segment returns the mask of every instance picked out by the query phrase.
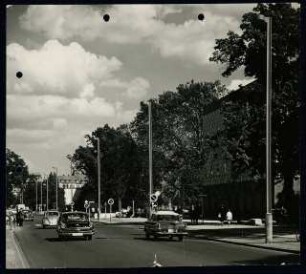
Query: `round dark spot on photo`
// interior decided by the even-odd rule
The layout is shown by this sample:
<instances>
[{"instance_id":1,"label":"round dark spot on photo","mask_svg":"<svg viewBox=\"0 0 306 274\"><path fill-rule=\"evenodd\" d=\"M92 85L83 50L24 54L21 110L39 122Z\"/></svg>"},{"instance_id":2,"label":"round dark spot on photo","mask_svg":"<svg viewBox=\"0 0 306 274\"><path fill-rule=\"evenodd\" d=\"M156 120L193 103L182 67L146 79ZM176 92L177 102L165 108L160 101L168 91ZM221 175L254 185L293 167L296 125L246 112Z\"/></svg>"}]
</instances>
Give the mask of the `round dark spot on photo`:
<instances>
[{"instance_id":1,"label":"round dark spot on photo","mask_svg":"<svg viewBox=\"0 0 306 274\"><path fill-rule=\"evenodd\" d=\"M20 79L20 77L21 79L23 75L22 72L18 71L16 74L16 77Z\"/></svg>"},{"instance_id":2,"label":"round dark spot on photo","mask_svg":"<svg viewBox=\"0 0 306 274\"><path fill-rule=\"evenodd\" d=\"M198 20L203 21L205 17L203 13L200 13L198 16Z\"/></svg>"},{"instance_id":3,"label":"round dark spot on photo","mask_svg":"<svg viewBox=\"0 0 306 274\"><path fill-rule=\"evenodd\" d=\"M107 22L111 19L110 18L109 14L105 14L104 16L103 14L103 19L106 23Z\"/></svg>"}]
</instances>

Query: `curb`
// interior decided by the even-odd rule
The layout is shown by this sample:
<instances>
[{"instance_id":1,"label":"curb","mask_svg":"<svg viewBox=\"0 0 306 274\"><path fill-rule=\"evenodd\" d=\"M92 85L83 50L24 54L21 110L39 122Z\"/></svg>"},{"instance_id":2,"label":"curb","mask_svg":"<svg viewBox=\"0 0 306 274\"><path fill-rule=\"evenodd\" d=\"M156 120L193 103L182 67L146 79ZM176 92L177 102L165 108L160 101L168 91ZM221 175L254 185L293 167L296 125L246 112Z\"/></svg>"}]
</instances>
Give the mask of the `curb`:
<instances>
[{"instance_id":1,"label":"curb","mask_svg":"<svg viewBox=\"0 0 306 274\"><path fill-rule=\"evenodd\" d=\"M19 244L17 237L14 230L11 234L10 232L10 237L12 237L12 241L17 254L18 258L20 261L22 265L22 268L30 268L30 267L25 255L22 250Z\"/></svg>"},{"instance_id":2,"label":"curb","mask_svg":"<svg viewBox=\"0 0 306 274\"><path fill-rule=\"evenodd\" d=\"M296 250L292 250L283 248L274 247L257 245L248 243L236 242L235 242L228 240L219 239L207 237L203 236L202 239L206 239L207 240L221 242L233 244L238 245L253 247L262 249L266 249L278 251L290 253L296 254L300 254L300 251ZM188 234L188 237L193 238L197 238L196 235L194 235Z\"/></svg>"}]
</instances>

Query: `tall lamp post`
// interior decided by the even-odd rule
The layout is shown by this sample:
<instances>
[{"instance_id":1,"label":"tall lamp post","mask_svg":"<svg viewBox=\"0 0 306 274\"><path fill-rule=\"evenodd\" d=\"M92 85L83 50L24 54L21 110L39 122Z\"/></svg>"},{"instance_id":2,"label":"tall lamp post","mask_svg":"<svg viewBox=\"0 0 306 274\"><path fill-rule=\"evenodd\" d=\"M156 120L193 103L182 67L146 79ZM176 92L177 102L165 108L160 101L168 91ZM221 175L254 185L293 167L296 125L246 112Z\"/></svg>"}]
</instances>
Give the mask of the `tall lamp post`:
<instances>
[{"instance_id":1,"label":"tall lamp post","mask_svg":"<svg viewBox=\"0 0 306 274\"><path fill-rule=\"evenodd\" d=\"M97 167L98 185L98 220L100 220L101 210L101 177L100 158L100 140L97 136L96 141L97 139Z\"/></svg>"},{"instance_id":2,"label":"tall lamp post","mask_svg":"<svg viewBox=\"0 0 306 274\"><path fill-rule=\"evenodd\" d=\"M38 210L38 188L37 190L38 185L38 181L36 178L35 183L35 210L36 214Z\"/></svg>"},{"instance_id":3,"label":"tall lamp post","mask_svg":"<svg viewBox=\"0 0 306 274\"><path fill-rule=\"evenodd\" d=\"M150 217L152 213L151 200L151 196L153 192L153 182L152 165L152 122L151 105L151 101L149 101L148 108L149 127L149 197L150 213Z\"/></svg>"},{"instance_id":4,"label":"tall lamp post","mask_svg":"<svg viewBox=\"0 0 306 274\"><path fill-rule=\"evenodd\" d=\"M55 169L56 173L56 193L55 191L56 197L56 210L58 210L58 168L57 167L53 167L51 168Z\"/></svg>"},{"instance_id":5,"label":"tall lamp post","mask_svg":"<svg viewBox=\"0 0 306 274\"><path fill-rule=\"evenodd\" d=\"M43 206L42 193L43 179L41 181L40 188L41 186L40 193L41 198L40 196L41 203L40 206L41 204L40 209L41 212L43 208Z\"/></svg>"},{"instance_id":6,"label":"tall lamp post","mask_svg":"<svg viewBox=\"0 0 306 274\"><path fill-rule=\"evenodd\" d=\"M272 156L271 145L272 138L271 129L272 119L271 121L272 109L272 17L265 17L264 19L266 22L267 29L266 33L267 37L266 60L266 243L271 243L273 240L273 227L272 204L272 175L271 160Z\"/></svg>"},{"instance_id":7,"label":"tall lamp post","mask_svg":"<svg viewBox=\"0 0 306 274\"><path fill-rule=\"evenodd\" d=\"M48 193L49 189L48 188L49 178L47 175L46 189L46 211L48 211L48 204L49 200Z\"/></svg>"}]
</instances>

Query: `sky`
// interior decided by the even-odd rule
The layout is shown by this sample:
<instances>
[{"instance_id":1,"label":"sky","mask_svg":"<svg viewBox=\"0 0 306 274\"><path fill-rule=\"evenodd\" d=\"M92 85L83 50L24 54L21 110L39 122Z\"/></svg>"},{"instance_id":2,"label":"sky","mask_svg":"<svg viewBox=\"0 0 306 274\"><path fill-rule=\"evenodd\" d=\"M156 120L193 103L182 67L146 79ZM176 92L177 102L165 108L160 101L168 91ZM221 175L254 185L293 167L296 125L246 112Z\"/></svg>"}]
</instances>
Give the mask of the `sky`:
<instances>
[{"instance_id":1,"label":"sky","mask_svg":"<svg viewBox=\"0 0 306 274\"><path fill-rule=\"evenodd\" d=\"M206 82L220 80L230 90L236 89L239 84L245 85L253 79L245 78L241 69L228 78L223 78L221 74L223 67L209 61L216 39L225 37L229 30L240 33L239 25L243 14L252 11L254 4L225 4L188 5L120 5L70 6L62 5L18 6L14 5L7 7L7 87L6 94L7 108L6 139L7 147L22 157L32 173L43 173L47 174L57 168L60 174L70 174L70 163L66 156L73 153L81 145L85 145L85 135L106 124L115 127L132 121L139 109L140 102L157 97L165 91L175 91L177 86L192 80ZM198 13L203 13L206 18L202 21L198 20ZM107 23L103 19L104 14L110 14L110 19ZM18 70L24 75L20 78L16 77Z\"/></svg>"}]
</instances>

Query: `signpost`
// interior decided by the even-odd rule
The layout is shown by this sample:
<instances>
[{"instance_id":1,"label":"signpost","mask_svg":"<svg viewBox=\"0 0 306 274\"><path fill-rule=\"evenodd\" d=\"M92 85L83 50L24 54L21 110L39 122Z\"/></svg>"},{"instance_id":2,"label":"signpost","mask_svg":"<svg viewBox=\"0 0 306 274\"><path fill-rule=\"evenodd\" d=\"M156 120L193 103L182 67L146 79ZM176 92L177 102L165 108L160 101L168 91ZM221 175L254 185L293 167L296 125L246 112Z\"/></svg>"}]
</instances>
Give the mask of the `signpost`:
<instances>
[{"instance_id":1,"label":"signpost","mask_svg":"<svg viewBox=\"0 0 306 274\"><path fill-rule=\"evenodd\" d=\"M109 198L108 201L109 206L110 204L110 223L111 221L112 207L112 206L114 203L114 202L113 198Z\"/></svg>"},{"instance_id":2,"label":"signpost","mask_svg":"<svg viewBox=\"0 0 306 274\"><path fill-rule=\"evenodd\" d=\"M88 201L89 200L85 200L84 204L84 208L85 208L87 214L87 209L88 209L90 205Z\"/></svg>"}]
</instances>

